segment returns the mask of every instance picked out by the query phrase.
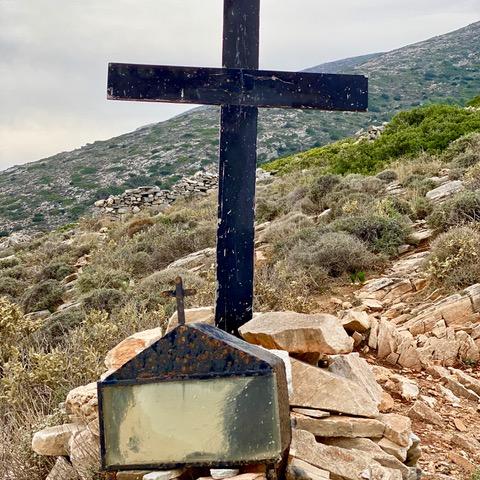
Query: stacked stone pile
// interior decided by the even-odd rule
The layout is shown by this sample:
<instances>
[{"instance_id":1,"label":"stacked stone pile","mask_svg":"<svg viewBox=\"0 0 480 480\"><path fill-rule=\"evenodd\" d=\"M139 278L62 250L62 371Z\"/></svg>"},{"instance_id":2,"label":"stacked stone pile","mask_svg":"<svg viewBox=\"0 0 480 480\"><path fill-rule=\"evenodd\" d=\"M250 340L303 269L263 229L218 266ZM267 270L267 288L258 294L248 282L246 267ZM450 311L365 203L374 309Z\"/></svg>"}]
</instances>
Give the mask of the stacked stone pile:
<instances>
[{"instance_id":1,"label":"stacked stone pile","mask_svg":"<svg viewBox=\"0 0 480 480\"><path fill-rule=\"evenodd\" d=\"M213 172L205 171L200 171L190 177L184 177L169 190L164 190L157 186L143 186L133 189L129 189L119 195L111 196L106 199L98 200L94 205L97 213L115 215L131 213L137 213L146 208L158 207L170 205L177 199L200 195L206 195L217 188L218 184L218 174ZM257 169L257 180L264 180L269 178L271 174L261 169Z\"/></svg>"},{"instance_id":2,"label":"stacked stone pile","mask_svg":"<svg viewBox=\"0 0 480 480\"><path fill-rule=\"evenodd\" d=\"M351 316L347 322L326 314L305 315L288 312L277 312L257 315L241 328L241 334L247 341L269 349L283 350L287 358L286 363L287 375L290 379L290 397L293 437L288 466L288 480L307 479L331 479L345 480L370 479L413 480L418 478L417 461L421 454L418 437L413 434L411 420L401 415L389 413L388 396L376 380L374 374L366 361L353 351L355 340L352 335L358 330L364 331L364 316ZM32 447L38 454L57 456L57 461L47 480L89 480L99 467L98 448L98 412L96 383L76 388L68 394L64 406L71 423L39 431L33 438ZM124 340L107 355L105 365L109 372L118 368L160 338L164 332L159 328L136 334ZM181 475L182 471L169 472L125 472L118 476L118 480L149 479L170 480ZM213 308L195 308L186 312L187 323L198 322L214 323ZM261 466L251 465L238 472L230 473L235 480L265 480ZM176 314L169 321L167 332L177 324ZM218 478L217 471L204 480Z\"/></svg>"},{"instance_id":3,"label":"stacked stone pile","mask_svg":"<svg viewBox=\"0 0 480 480\"><path fill-rule=\"evenodd\" d=\"M370 329L368 337L368 346L377 351L377 357L391 364L420 371L432 362L447 366L453 366L464 361L473 362L480 360L480 284L473 285L458 293L434 301L414 302L415 296L427 287L427 281L422 275L422 266L428 256L428 251L409 254L396 263L385 276L367 282L355 295L361 303L360 309L370 313Z\"/></svg>"},{"instance_id":4,"label":"stacked stone pile","mask_svg":"<svg viewBox=\"0 0 480 480\"><path fill-rule=\"evenodd\" d=\"M357 142L362 141L373 141L377 139L383 132L388 124L388 122L385 122L381 125L376 126L372 125L365 129L361 129L354 134L355 139L356 137Z\"/></svg>"}]
</instances>

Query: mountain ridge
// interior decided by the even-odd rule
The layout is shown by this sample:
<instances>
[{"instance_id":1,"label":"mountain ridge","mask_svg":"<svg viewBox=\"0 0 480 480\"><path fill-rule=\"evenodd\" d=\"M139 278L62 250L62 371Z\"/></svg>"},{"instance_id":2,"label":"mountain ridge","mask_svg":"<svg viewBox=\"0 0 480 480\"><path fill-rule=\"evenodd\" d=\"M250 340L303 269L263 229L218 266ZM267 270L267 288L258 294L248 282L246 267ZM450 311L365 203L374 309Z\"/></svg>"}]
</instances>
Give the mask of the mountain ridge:
<instances>
[{"instance_id":1,"label":"mountain ridge","mask_svg":"<svg viewBox=\"0 0 480 480\"><path fill-rule=\"evenodd\" d=\"M14 230L35 230L48 229L75 220L90 208L94 201L133 187L155 184L167 189L182 177L215 164L217 160L218 140L218 109L214 107L199 107L180 114L166 121L140 127L134 131L106 140L94 142L77 149L23 165L12 167L0 173L0 229L4 235ZM387 121L397 112L420 104L440 102L463 104L466 100L477 95L480 88L480 47L477 40L480 35L480 21L461 29L388 52L368 54L319 65L307 70L337 73L355 73L368 75L370 80L370 111L364 114L336 112L281 110L274 109L260 112L258 157L260 163L337 140L373 123Z\"/></svg>"}]
</instances>

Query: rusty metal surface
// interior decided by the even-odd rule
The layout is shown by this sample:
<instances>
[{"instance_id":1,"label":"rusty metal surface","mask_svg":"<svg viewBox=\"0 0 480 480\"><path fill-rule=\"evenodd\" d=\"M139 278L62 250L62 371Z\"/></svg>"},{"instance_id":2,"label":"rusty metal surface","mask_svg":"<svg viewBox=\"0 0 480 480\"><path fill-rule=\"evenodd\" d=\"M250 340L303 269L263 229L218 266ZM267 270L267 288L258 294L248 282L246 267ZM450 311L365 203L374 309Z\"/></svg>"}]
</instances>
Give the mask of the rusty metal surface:
<instances>
[{"instance_id":1,"label":"rusty metal surface","mask_svg":"<svg viewBox=\"0 0 480 480\"><path fill-rule=\"evenodd\" d=\"M271 373L279 363L283 364L280 359L261 348L243 341L213 326L202 324L179 325L171 332L135 357L105 379L103 383L133 382L137 383L141 381L164 381L188 378L209 378L213 376L250 375L261 375Z\"/></svg>"}]
</instances>

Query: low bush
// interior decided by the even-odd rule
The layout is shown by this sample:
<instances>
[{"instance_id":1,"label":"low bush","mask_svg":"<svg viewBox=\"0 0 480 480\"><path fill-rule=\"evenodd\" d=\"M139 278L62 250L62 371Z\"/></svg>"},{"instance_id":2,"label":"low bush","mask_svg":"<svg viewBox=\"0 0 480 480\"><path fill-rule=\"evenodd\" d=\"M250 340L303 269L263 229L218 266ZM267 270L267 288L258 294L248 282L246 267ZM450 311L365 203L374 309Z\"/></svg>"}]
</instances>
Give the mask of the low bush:
<instances>
[{"instance_id":1,"label":"low bush","mask_svg":"<svg viewBox=\"0 0 480 480\"><path fill-rule=\"evenodd\" d=\"M20 262L18 258L14 256L9 256L4 258L0 258L0 269L8 269L17 266Z\"/></svg>"},{"instance_id":2,"label":"low bush","mask_svg":"<svg viewBox=\"0 0 480 480\"><path fill-rule=\"evenodd\" d=\"M102 288L95 290L83 299L83 306L86 311L90 312L94 310L98 311L102 311L110 313L121 308L128 298L125 292L111 288Z\"/></svg>"},{"instance_id":3,"label":"low bush","mask_svg":"<svg viewBox=\"0 0 480 480\"><path fill-rule=\"evenodd\" d=\"M306 270L314 268L323 270L332 277L338 277L345 273L353 273L362 270L369 269L377 263L374 255L369 252L365 244L353 236L343 232L337 232L319 233L314 231L310 231L292 247L287 256L286 261L291 265L297 265Z\"/></svg>"},{"instance_id":4,"label":"low bush","mask_svg":"<svg viewBox=\"0 0 480 480\"><path fill-rule=\"evenodd\" d=\"M293 212L283 217L276 220L269 225L261 237L262 241L274 244L280 243L298 231L298 230L313 226L314 224L313 220L309 217L299 212Z\"/></svg>"},{"instance_id":5,"label":"low bush","mask_svg":"<svg viewBox=\"0 0 480 480\"><path fill-rule=\"evenodd\" d=\"M57 347L64 342L69 332L81 325L85 317L85 312L79 308L73 308L51 315L35 333L34 337L38 345L44 345L46 349Z\"/></svg>"},{"instance_id":6,"label":"low bush","mask_svg":"<svg viewBox=\"0 0 480 480\"><path fill-rule=\"evenodd\" d=\"M127 288L129 281L129 277L127 273L123 271L108 268L101 265L87 266L77 279L76 287L80 293L88 293L94 290L107 288L119 290L123 290Z\"/></svg>"},{"instance_id":7,"label":"low bush","mask_svg":"<svg viewBox=\"0 0 480 480\"><path fill-rule=\"evenodd\" d=\"M345 232L355 237L363 242L374 252L390 255L395 255L400 245L404 243L408 233L408 229L403 221L398 218L390 218L377 215L363 215L359 216L352 216L336 219L328 227L337 232Z\"/></svg>"},{"instance_id":8,"label":"low bush","mask_svg":"<svg viewBox=\"0 0 480 480\"><path fill-rule=\"evenodd\" d=\"M4 296L6 295L13 298L16 298L22 295L25 290L27 283L23 281L10 277L2 276L0 279L0 296Z\"/></svg>"},{"instance_id":9,"label":"low bush","mask_svg":"<svg viewBox=\"0 0 480 480\"><path fill-rule=\"evenodd\" d=\"M131 238L136 234L143 231L147 230L156 223L150 218L145 217L143 218L137 218L129 222L126 228L126 234Z\"/></svg>"},{"instance_id":10,"label":"low bush","mask_svg":"<svg viewBox=\"0 0 480 480\"><path fill-rule=\"evenodd\" d=\"M469 223L480 221L480 192L463 191L457 194L451 199L444 203L436 206L431 214L428 218L429 225L434 228L445 231L451 227L463 225Z\"/></svg>"},{"instance_id":11,"label":"low bush","mask_svg":"<svg viewBox=\"0 0 480 480\"><path fill-rule=\"evenodd\" d=\"M398 173L393 170L384 170L376 175L376 177L382 181L382 182L389 183L396 181L398 178Z\"/></svg>"},{"instance_id":12,"label":"low bush","mask_svg":"<svg viewBox=\"0 0 480 480\"><path fill-rule=\"evenodd\" d=\"M423 220L427 218L433 211L433 206L431 202L426 198L424 196L414 195L409 202L411 211L411 215L410 216L412 220Z\"/></svg>"},{"instance_id":13,"label":"low bush","mask_svg":"<svg viewBox=\"0 0 480 480\"><path fill-rule=\"evenodd\" d=\"M70 274L75 272L76 270L73 266L66 263L62 261L53 261L44 267L39 274L39 279L44 280L52 279L60 281Z\"/></svg>"},{"instance_id":14,"label":"low bush","mask_svg":"<svg viewBox=\"0 0 480 480\"><path fill-rule=\"evenodd\" d=\"M429 275L433 282L439 285L454 289L464 288L473 284L480 282L480 232L469 227L453 228L438 237L434 242L431 249L431 253L425 266L425 270Z\"/></svg>"},{"instance_id":15,"label":"low bush","mask_svg":"<svg viewBox=\"0 0 480 480\"><path fill-rule=\"evenodd\" d=\"M63 289L61 284L56 280L45 280L27 289L22 299L22 304L25 311L30 312L42 310L47 310L54 311L62 302Z\"/></svg>"}]
</instances>

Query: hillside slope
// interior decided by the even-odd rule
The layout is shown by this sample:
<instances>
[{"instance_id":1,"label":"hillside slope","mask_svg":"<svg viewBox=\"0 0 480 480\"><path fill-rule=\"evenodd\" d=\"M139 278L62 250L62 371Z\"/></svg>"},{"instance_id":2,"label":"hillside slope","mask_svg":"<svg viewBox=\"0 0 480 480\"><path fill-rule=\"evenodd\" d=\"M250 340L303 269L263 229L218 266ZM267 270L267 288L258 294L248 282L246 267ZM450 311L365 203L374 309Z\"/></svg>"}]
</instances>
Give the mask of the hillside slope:
<instances>
[{"instance_id":1,"label":"hillside slope","mask_svg":"<svg viewBox=\"0 0 480 480\"><path fill-rule=\"evenodd\" d=\"M214 108L197 108L167 121L140 128L133 132L105 141L98 141L73 151L61 153L49 158L9 169L0 173L0 230L7 233L15 229L47 229L75 219L89 208L95 200L131 187L148 184L155 184L165 187L171 185L181 176L216 163L218 143L218 110ZM370 78L370 112L366 114L273 110L261 112L259 136L259 161L263 162L342 138L367 125L387 120L400 110L427 102L446 101L463 101L474 96L480 88L480 47L478 40L480 33L480 21L460 30L390 52L353 58L318 66L310 70L367 74Z\"/></svg>"}]
</instances>

